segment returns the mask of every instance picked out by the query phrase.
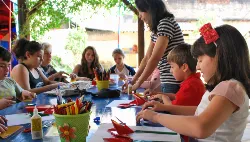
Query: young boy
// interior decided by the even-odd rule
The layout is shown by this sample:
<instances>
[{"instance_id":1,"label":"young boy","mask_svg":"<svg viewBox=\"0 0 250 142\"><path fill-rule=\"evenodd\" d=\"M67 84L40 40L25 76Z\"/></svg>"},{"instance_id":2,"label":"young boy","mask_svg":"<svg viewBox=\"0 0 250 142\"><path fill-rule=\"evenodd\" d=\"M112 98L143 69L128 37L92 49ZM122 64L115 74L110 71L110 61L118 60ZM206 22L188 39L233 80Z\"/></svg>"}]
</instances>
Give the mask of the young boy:
<instances>
[{"instance_id":1,"label":"young boy","mask_svg":"<svg viewBox=\"0 0 250 142\"><path fill-rule=\"evenodd\" d=\"M180 44L171 51L167 57L167 61L169 62L171 66L171 70L170 71L173 75L177 81L182 81L179 91L175 94L166 94L162 93L154 95L149 99L155 99L157 98L162 99L164 104L171 105L195 106L198 106L205 91L205 87L203 83L200 78L200 73L196 73L196 67L197 61L192 56L190 51L191 47L189 44Z\"/></svg>"},{"instance_id":2,"label":"young boy","mask_svg":"<svg viewBox=\"0 0 250 142\"><path fill-rule=\"evenodd\" d=\"M198 106L201 100L203 95L205 92L205 87L203 83L200 78L200 73L196 73L196 70L197 60L193 58L190 51L191 47L191 45L187 44L180 44L171 51L167 57L167 61L170 63L171 67L170 71L173 75L177 81L182 81L181 85L180 83L180 88L176 94L167 94L161 93L153 96L149 99L157 99L157 98L162 100L164 104L168 105L172 105L193 106ZM185 142L189 141L187 136L182 136Z\"/></svg>"},{"instance_id":3,"label":"young boy","mask_svg":"<svg viewBox=\"0 0 250 142\"><path fill-rule=\"evenodd\" d=\"M8 77L9 69L11 58L11 54L7 50L0 46L0 110L10 106L14 103L15 103L15 99L17 99L21 101L27 99L31 99L33 98L35 94L28 91L24 90L12 79Z\"/></svg>"}]
</instances>

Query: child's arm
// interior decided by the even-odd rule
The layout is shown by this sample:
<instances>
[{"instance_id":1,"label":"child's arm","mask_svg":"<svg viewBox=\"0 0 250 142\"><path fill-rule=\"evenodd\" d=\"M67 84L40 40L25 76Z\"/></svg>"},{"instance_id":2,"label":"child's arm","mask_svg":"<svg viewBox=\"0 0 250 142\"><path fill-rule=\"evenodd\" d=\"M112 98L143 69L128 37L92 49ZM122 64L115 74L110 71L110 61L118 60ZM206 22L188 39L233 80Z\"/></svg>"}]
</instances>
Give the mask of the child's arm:
<instances>
[{"instance_id":1,"label":"child's arm","mask_svg":"<svg viewBox=\"0 0 250 142\"><path fill-rule=\"evenodd\" d=\"M37 94L52 90L58 87L58 85L63 85L63 83L54 83L56 84L52 84L37 88L29 89L28 90L28 91L33 92Z\"/></svg>"},{"instance_id":2,"label":"child's arm","mask_svg":"<svg viewBox=\"0 0 250 142\"><path fill-rule=\"evenodd\" d=\"M81 65L79 64L75 66L72 73L78 75L78 74L80 70Z\"/></svg>"},{"instance_id":3,"label":"child's arm","mask_svg":"<svg viewBox=\"0 0 250 142\"><path fill-rule=\"evenodd\" d=\"M42 79L44 83L44 85L47 85L57 83L56 81L52 81L47 78L40 69L37 69L38 73Z\"/></svg>"},{"instance_id":4,"label":"child's arm","mask_svg":"<svg viewBox=\"0 0 250 142\"><path fill-rule=\"evenodd\" d=\"M6 97L1 99L0 100L0 110L4 109L12 105L13 104L17 103L11 99L13 99L13 97Z\"/></svg>"},{"instance_id":5,"label":"child's arm","mask_svg":"<svg viewBox=\"0 0 250 142\"><path fill-rule=\"evenodd\" d=\"M58 86L58 84L54 84L43 86L45 87L35 88L31 89L30 87L29 78L29 73L27 69L23 66L18 66L18 68L16 70L15 75L13 72L11 75L13 78L18 84L18 85L25 90L27 90L31 92L33 92L38 94L44 92L54 89ZM21 74L23 75L18 75Z\"/></svg>"},{"instance_id":6,"label":"child's arm","mask_svg":"<svg viewBox=\"0 0 250 142\"><path fill-rule=\"evenodd\" d=\"M172 102L168 96L164 95L162 95L162 99L164 104L167 105L172 105Z\"/></svg>"},{"instance_id":7,"label":"child's arm","mask_svg":"<svg viewBox=\"0 0 250 142\"><path fill-rule=\"evenodd\" d=\"M168 98L164 98L164 99L168 99L169 98L171 101L174 100L175 100L175 94L169 93L155 92L154 92L149 95L147 96L151 96L149 100L153 100L158 98L159 99L163 100L163 95L164 96L167 96Z\"/></svg>"},{"instance_id":8,"label":"child's arm","mask_svg":"<svg viewBox=\"0 0 250 142\"><path fill-rule=\"evenodd\" d=\"M65 78L67 77L63 75L65 74L68 75L70 74L67 74L67 73L63 71L58 71L60 72L57 72L53 74L48 77L48 80L53 81L57 78L63 79L61 78Z\"/></svg>"},{"instance_id":9,"label":"child's arm","mask_svg":"<svg viewBox=\"0 0 250 142\"><path fill-rule=\"evenodd\" d=\"M245 93L243 88L238 86L235 87L233 84L225 85L219 85L209 94L214 94L212 98L210 98L211 101L205 110L197 116L183 116L163 114L154 112L150 110L146 110L139 112L137 118L137 122L141 117L154 122L159 123L172 130L178 133L189 136L197 138L205 138L209 136L216 131L216 129L220 126L236 111L237 111L244 102ZM168 108L169 112L173 112L174 107L173 105ZM172 111L170 110L172 106Z\"/></svg>"},{"instance_id":10,"label":"child's arm","mask_svg":"<svg viewBox=\"0 0 250 142\"><path fill-rule=\"evenodd\" d=\"M205 111L198 116L187 116L171 115L159 113L154 112L150 110L145 110L137 114L137 122L141 118L143 118L156 123L159 123L172 130L176 132L184 135L193 137L198 138L205 138L211 135L222 123L228 119L237 108L234 104L225 98L220 96L215 96Z\"/></svg>"},{"instance_id":11,"label":"child's arm","mask_svg":"<svg viewBox=\"0 0 250 142\"><path fill-rule=\"evenodd\" d=\"M147 102L143 105L142 110L146 109L150 107L151 110L156 111L167 111L171 113L171 114L178 115L189 115L193 116L194 115L197 108L197 106L184 106L170 105L166 105L161 103L157 101L149 101L151 102Z\"/></svg>"}]
</instances>

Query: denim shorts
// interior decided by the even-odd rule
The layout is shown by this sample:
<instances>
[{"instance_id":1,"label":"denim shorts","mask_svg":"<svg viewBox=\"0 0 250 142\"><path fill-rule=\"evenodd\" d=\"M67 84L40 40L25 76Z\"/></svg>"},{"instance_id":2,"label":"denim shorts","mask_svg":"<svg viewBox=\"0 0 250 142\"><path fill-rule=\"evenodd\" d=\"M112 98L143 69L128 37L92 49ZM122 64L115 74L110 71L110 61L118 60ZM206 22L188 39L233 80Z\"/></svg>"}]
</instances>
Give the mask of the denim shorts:
<instances>
[{"instance_id":1,"label":"denim shorts","mask_svg":"<svg viewBox=\"0 0 250 142\"><path fill-rule=\"evenodd\" d=\"M178 84L173 84L165 83L161 83L161 91L164 93L175 93L173 94L177 93L180 87L180 85Z\"/></svg>"}]
</instances>

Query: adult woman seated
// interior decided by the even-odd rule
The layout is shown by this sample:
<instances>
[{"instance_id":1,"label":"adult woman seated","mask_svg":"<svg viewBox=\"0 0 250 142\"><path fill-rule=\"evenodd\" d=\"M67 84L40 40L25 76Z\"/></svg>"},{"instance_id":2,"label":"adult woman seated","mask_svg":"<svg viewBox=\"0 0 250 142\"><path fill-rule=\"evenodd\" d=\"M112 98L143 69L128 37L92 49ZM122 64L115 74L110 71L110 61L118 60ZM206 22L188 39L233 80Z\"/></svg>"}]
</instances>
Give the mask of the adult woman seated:
<instances>
[{"instance_id":1,"label":"adult woman seated","mask_svg":"<svg viewBox=\"0 0 250 142\"><path fill-rule=\"evenodd\" d=\"M59 85L57 82L48 80L48 78L37 68L41 65L43 58L43 51L42 47L38 42L34 41L29 41L25 39L21 39L16 42L16 43L13 49L13 51L19 61L21 61L19 64L14 67L11 73L11 76L23 89L28 90L32 92L39 93L45 92L51 90L55 88Z\"/></svg>"},{"instance_id":2,"label":"adult woman seated","mask_svg":"<svg viewBox=\"0 0 250 142\"><path fill-rule=\"evenodd\" d=\"M44 74L50 81L54 81L67 82L65 78L64 74L69 75L63 71L61 71L57 72L51 64L50 65L51 61L52 48L51 44L47 43L43 43L42 46L44 50L43 59L42 63L40 67L41 70Z\"/></svg>"}]
</instances>

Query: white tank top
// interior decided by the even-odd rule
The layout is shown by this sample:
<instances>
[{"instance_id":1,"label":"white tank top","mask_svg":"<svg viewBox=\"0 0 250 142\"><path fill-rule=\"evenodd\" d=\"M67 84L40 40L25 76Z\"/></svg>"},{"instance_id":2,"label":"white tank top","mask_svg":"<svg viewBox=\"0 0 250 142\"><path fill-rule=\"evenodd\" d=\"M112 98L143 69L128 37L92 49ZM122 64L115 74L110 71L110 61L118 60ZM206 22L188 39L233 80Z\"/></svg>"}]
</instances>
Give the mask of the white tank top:
<instances>
[{"instance_id":1,"label":"white tank top","mask_svg":"<svg viewBox=\"0 0 250 142\"><path fill-rule=\"evenodd\" d=\"M242 104L238 107L241 107L229 117L212 135L205 139L199 139L196 141L203 142L240 142L242 138L244 131L246 127L247 122L247 118L249 114L249 110L248 112L249 106L249 99L245 91L240 91L243 92L244 92L244 96L245 98L243 104ZM206 91L202 98L202 99L196 110L195 114L196 116L200 114L206 109L210 102L209 99L210 92ZM229 80L235 82L238 84L240 84L238 81L234 80ZM229 90L222 90L226 92ZM230 88L230 85L229 87L225 87L226 88ZM220 87L223 88L225 88L224 87ZM234 97L229 97L232 98Z\"/></svg>"}]
</instances>

